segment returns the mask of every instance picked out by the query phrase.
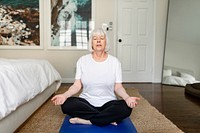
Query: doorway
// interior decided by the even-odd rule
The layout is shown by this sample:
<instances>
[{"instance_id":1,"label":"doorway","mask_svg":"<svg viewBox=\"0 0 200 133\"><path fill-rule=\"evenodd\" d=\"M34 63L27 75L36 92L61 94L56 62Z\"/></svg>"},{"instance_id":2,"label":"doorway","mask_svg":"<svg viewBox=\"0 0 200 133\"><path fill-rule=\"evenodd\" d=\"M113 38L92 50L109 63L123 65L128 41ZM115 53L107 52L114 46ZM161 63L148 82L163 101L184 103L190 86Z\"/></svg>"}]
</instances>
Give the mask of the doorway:
<instances>
[{"instance_id":1,"label":"doorway","mask_svg":"<svg viewBox=\"0 0 200 133\"><path fill-rule=\"evenodd\" d=\"M117 19L118 23L117 38L118 39L117 46L117 56L121 62L122 64L122 71L123 81L126 82L153 82L153 67L154 55L153 57L154 51L154 46L153 42L154 32L154 15L154 0L118 0L118 13Z\"/></svg>"}]
</instances>

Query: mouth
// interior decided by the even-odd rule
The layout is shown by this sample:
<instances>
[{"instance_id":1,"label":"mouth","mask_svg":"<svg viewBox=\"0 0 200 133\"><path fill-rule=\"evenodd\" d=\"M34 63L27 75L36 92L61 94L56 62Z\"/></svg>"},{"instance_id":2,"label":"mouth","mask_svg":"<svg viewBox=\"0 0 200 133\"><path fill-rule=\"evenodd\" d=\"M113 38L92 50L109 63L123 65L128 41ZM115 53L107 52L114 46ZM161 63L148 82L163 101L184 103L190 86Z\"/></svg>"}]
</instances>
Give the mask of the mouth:
<instances>
[{"instance_id":1,"label":"mouth","mask_svg":"<svg viewBox=\"0 0 200 133\"><path fill-rule=\"evenodd\" d=\"M100 44L95 45L98 47L103 46Z\"/></svg>"}]
</instances>

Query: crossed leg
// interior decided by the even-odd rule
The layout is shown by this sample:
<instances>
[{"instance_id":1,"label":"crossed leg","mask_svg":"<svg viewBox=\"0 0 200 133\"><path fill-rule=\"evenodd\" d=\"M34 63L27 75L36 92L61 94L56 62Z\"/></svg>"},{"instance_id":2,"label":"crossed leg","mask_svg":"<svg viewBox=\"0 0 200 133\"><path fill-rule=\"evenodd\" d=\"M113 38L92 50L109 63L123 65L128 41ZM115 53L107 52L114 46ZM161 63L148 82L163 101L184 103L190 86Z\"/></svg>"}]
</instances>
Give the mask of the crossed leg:
<instances>
[{"instance_id":1,"label":"crossed leg","mask_svg":"<svg viewBox=\"0 0 200 133\"><path fill-rule=\"evenodd\" d=\"M69 121L73 124L92 124L100 126L104 126L108 124L118 125L116 123L127 117L131 114L132 109L127 106L124 100L117 100L111 101L105 104L101 107L95 107L88 102L84 99L77 97L71 97L70 99L69 97L61 107L63 112L64 113L71 116L72 117Z\"/></svg>"}]
</instances>

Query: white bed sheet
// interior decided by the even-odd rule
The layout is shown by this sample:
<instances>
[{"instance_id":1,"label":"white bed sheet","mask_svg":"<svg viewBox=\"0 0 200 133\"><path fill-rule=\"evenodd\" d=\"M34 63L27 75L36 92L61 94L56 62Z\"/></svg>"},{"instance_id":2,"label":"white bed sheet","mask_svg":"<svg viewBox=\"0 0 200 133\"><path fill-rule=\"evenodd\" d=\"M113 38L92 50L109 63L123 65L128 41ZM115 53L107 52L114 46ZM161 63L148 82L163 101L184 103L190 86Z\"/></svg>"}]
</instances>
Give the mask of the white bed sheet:
<instances>
[{"instance_id":1,"label":"white bed sheet","mask_svg":"<svg viewBox=\"0 0 200 133\"><path fill-rule=\"evenodd\" d=\"M5 117L12 112L19 106L25 103L36 96L38 94L44 91L44 89L51 85L53 82L57 81L61 83L61 77L59 73L56 70L47 60L27 59L8 59L0 58L0 120ZM60 85L58 83L57 90Z\"/></svg>"}]
</instances>

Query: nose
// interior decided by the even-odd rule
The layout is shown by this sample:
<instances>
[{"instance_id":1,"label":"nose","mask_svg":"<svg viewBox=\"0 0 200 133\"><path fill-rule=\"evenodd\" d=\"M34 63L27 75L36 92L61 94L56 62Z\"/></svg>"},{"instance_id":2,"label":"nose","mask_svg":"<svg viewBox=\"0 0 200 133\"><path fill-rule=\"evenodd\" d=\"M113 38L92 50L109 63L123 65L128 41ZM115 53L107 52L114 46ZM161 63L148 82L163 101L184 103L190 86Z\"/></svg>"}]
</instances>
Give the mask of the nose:
<instances>
[{"instance_id":1,"label":"nose","mask_svg":"<svg viewBox=\"0 0 200 133\"><path fill-rule=\"evenodd\" d=\"M97 39L97 43L100 43L102 41L99 39Z\"/></svg>"}]
</instances>

